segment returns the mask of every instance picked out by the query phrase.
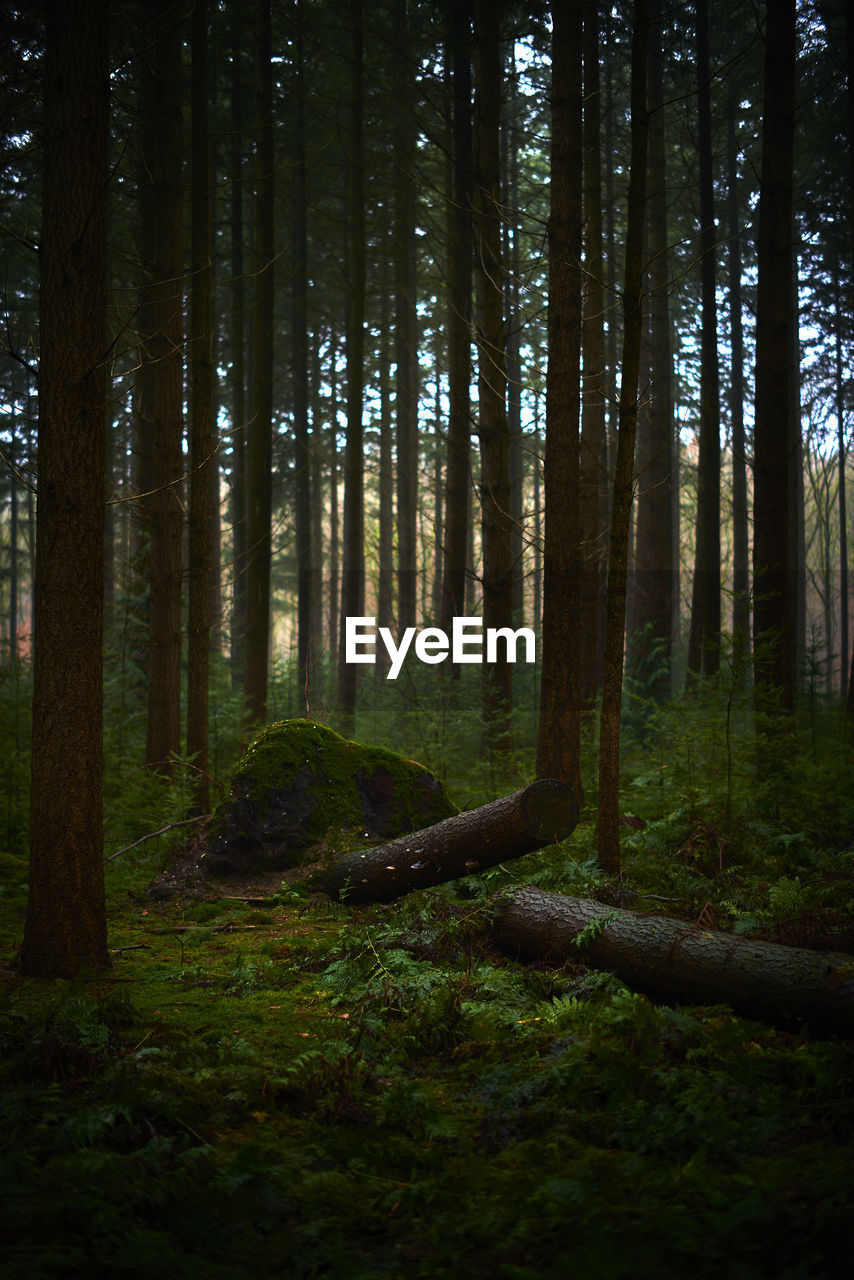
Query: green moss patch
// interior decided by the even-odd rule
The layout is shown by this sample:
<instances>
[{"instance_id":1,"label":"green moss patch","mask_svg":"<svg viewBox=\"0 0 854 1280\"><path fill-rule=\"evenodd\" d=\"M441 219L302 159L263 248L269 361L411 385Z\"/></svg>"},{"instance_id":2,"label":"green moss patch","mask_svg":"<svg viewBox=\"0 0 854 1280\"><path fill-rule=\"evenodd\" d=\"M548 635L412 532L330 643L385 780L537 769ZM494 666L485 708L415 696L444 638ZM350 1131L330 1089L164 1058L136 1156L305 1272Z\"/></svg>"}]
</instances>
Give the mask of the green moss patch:
<instances>
[{"instance_id":1,"label":"green moss patch","mask_svg":"<svg viewBox=\"0 0 854 1280\"><path fill-rule=\"evenodd\" d=\"M292 719L269 726L251 744L233 772L230 797L219 806L208 834L205 857L209 869L223 875L289 868L310 860L310 850L345 833L349 843L390 838L431 824L457 812L437 778L423 766L387 750L353 742L310 720Z\"/></svg>"}]
</instances>

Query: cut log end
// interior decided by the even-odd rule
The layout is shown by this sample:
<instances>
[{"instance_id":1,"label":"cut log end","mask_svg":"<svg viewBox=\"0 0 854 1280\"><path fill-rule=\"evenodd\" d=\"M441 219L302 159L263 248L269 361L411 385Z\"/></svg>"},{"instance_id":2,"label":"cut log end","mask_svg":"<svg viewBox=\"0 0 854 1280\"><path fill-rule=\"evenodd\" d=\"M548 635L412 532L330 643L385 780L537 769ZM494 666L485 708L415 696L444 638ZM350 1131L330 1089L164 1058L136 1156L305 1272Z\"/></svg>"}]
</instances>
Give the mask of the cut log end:
<instances>
[{"instance_id":1,"label":"cut log end","mask_svg":"<svg viewBox=\"0 0 854 1280\"><path fill-rule=\"evenodd\" d=\"M544 845L556 842L566 837L576 826L579 814L577 801L571 789L562 782L550 779L540 779L529 786L523 794L522 805L525 824L530 835Z\"/></svg>"}]
</instances>

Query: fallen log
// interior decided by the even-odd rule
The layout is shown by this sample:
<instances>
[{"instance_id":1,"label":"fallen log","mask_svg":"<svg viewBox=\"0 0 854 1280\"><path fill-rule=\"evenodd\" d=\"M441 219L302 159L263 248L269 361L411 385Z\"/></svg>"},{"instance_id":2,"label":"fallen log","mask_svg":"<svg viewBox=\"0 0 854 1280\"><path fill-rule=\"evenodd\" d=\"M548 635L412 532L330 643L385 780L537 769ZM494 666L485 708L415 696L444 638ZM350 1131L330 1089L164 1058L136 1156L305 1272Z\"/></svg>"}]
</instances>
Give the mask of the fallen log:
<instances>
[{"instance_id":1,"label":"fallen log","mask_svg":"<svg viewBox=\"0 0 854 1280\"><path fill-rule=\"evenodd\" d=\"M373 849L350 853L333 863L325 884L331 897L353 903L390 901L409 892L466 875L541 848L570 834L578 821L578 806L571 788L558 780L538 780L525 788L473 810L466 811Z\"/></svg>"},{"instance_id":2,"label":"fallen log","mask_svg":"<svg viewBox=\"0 0 854 1280\"><path fill-rule=\"evenodd\" d=\"M703 928L684 921L621 910L590 900L575 898L523 886L500 898L493 934L503 949L520 956L555 961L577 958L594 967L612 971L632 987L658 999L684 1003L727 1003L739 1015L764 1020L787 1029L797 1029L804 1024L821 1033L854 1034L854 956L837 952L822 952L755 941Z\"/></svg>"}]
</instances>

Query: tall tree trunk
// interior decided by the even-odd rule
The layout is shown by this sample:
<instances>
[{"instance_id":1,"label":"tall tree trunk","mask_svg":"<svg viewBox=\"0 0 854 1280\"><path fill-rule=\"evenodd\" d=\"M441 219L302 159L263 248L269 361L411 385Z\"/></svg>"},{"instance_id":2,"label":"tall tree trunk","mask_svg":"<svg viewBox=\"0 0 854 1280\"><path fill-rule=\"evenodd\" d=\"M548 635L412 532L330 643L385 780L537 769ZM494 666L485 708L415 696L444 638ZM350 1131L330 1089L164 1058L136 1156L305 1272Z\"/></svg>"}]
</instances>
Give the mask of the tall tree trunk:
<instances>
[{"instance_id":1,"label":"tall tree trunk","mask_svg":"<svg viewBox=\"0 0 854 1280\"><path fill-rule=\"evenodd\" d=\"M390 350L385 335L389 332L388 291L383 280L380 292L380 325L379 380L380 402L379 493L379 567L377 613L377 626L394 630L393 551L393 490ZM378 681L384 679L391 663L386 646L379 646L376 655L375 677Z\"/></svg>"},{"instance_id":2,"label":"tall tree trunk","mask_svg":"<svg viewBox=\"0 0 854 1280\"><path fill-rule=\"evenodd\" d=\"M298 0L295 17L294 93L296 117L294 136L294 181L292 308L292 383L295 460L295 523L298 593L297 635L298 639L297 665L300 687L304 688L310 667L315 659L316 637L312 635L312 597L317 588L315 567L312 561L311 503L311 454L309 445L308 314L306 137L306 99L303 42L303 6Z\"/></svg>"},{"instance_id":3,"label":"tall tree trunk","mask_svg":"<svg viewBox=\"0 0 854 1280\"><path fill-rule=\"evenodd\" d=\"M689 671L696 674L713 674L719 669L721 616L720 489L720 420L716 293L716 235L713 192L714 186L711 131L708 0L698 0L696 13L700 192L700 259L702 306L701 347L700 430L697 494L696 547L688 664Z\"/></svg>"},{"instance_id":4,"label":"tall tree trunk","mask_svg":"<svg viewBox=\"0 0 854 1280\"><path fill-rule=\"evenodd\" d=\"M741 280L742 274L740 212L738 184L738 153L736 133L737 94L731 93L728 114L728 209L730 349L731 353L730 404L732 447L733 587L732 625L734 665L739 671L749 652L749 551L747 465L743 407L745 394Z\"/></svg>"},{"instance_id":5,"label":"tall tree trunk","mask_svg":"<svg viewBox=\"0 0 854 1280\"><path fill-rule=\"evenodd\" d=\"M793 216L792 235L791 309L789 383L790 405L788 419L788 472L790 521L789 530L790 597L793 681L795 692L803 680L806 666L806 553L803 444L801 422L801 350L799 316L799 235L797 223Z\"/></svg>"},{"instance_id":6,"label":"tall tree trunk","mask_svg":"<svg viewBox=\"0 0 854 1280\"><path fill-rule=\"evenodd\" d=\"M579 649L579 455L582 201L577 175L582 165L582 7L579 0L552 0L552 114L550 176L548 338L549 349L546 396L544 573L540 709L536 765L539 776L564 781L581 797L580 750L581 699Z\"/></svg>"},{"instance_id":7,"label":"tall tree trunk","mask_svg":"<svg viewBox=\"0 0 854 1280\"><path fill-rule=\"evenodd\" d=\"M649 345L651 388L647 411L647 455L639 483L635 579L634 647L644 688L655 698L666 699L671 693L670 665L672 644L673 593L672 460L673 451L672 366L670 345L666 161L661 37L662 33L661 0L652 0L649 55L649 182L648 209L649 289Z\"/></svg>"},{"instance_id":8,"label":"tall tree trunk","mask_svg":"<svg viewBox=\"0 0 854 1280\"><path fill-rule=\"evenodd\" d=\"M607 317L604 359L604 396L608 411L601 465L606 482L600 486L599 528L603 530L603 562L596 635L601 640L597 664L597 689L602 687L607 605L608 544L612 512L612 491L618 429L617 334L620 327L617 280L618 254L615 220L616 207L613 163L605 166L604 201L605 281L606 295L609 300L604 313ZM615 93L613 59L613 14L609 7L605 5L602 47L605 85L604 155L609 158L615 154L614 126L615 108Z\"/></svg>"},{"instance_id":9,"label":"tall tree trunk","mask_svg":"<svg viewBox=\"0 0 854 1280\"><path fill-rule=\"evenodd\" d=\"M601 149L601 104L599 62L599 1L583 5L583 49L584 105L583 111L584 253L583 325L582 335L583 381L579 467L579 522L581 534L579 576L579 693L584 704L594 697L600 682L603 614L600 607L605 581L604 519L608 499L602 495L607 483L607 447L605 425L605 364L604 323L605 307L602 210Z\"/></svg>"},{"instance_id":10,"label":"tall tree trunk","mask_svg":"<svg viewBox=\"0 0 854 1280\"><path fill-rule=\"evenodd\" d=\"M478 425L481 459L482 581L484 630L506 628L512 625L512 577L508 425L506 411L506 367L503 300L504 274L501 250L500 116L501 96L501 61L500 40L501 0L475 0L476 70L475 252L477 299L478 390ZM511 746L512 668L502 653L494 664L484 664L483 705L488 750L504 752Z\"/></svg>"},{"instance_id":11,"label":"tall tree trunk","mask_svg":"<svg viewBox=\"0 0 854 1280\"><path fill-rule=\"evenodd\" d=\"M635 0L631 63L631 148L623 305L624 331L619 401L619 421L610 529L602 703L600 719L599 782L597 848L599 860L611 874L619 870L619 827L620 733L627 570L632 505L635 440L638 410L638 387L643 319L642 296L644 222L649 121L646 102L647 52L649 29L649 0Z\"/></svg>"},{"instance_id":12,"label":"tall tree trunk","mask_svg":"<svg viewBox=\"0 0 854 1280\"><path fill-rule=\"evenodd\" d=\"M834 278L835 294L835 400L837 424L838 509L840 559L839 571L840 579L841 658L840 669L840 687L842 702L845 702L847 691L849 630L848 625L848 537L845 490L847 453L845 440L844 419L845 411L843 369L842 336L843 318L841 310L840 284L837 264Z\"/></svg>"},{"instance_id":13,"label":"tall tree trunk","mask_svg":"<svg viewBox=\"0 0 854 1280\"><path fill-rule=\"evenodd\" d=\"M256 109L255 226L255 288L253 338L252 413L249 438L247 477L247 533L245 669L244 687L248 725L256 725L266 720L267 706L271 592L272 456L274 271L274 189L272 40L270 0L258 0L255 39Z\"/></svg>"},{"instance_id":14,"label":"tall tree trunk","mask_svg":"<svg viewBox=\"0 0 854 1280\"><path fill-rule=\"evenodd\" d=\"M453 618L464 613L468 533L471 408L470 403L471 357L470 315L471 309L472 243L471 6L470 0L448 0L446 62L452 70L453 132L453 194L448 206L448 307L447 311L449 403L446 479L446 505L440 627L450 635Z\"/></svg>"},{"instance_id":15,"label":"tall tree trunk","mask_svg":"<svg viewBox=\"0 0 854 1280\"><path fill-rule=\"evenodd\" d=\"M794 700L791 623L790 530L788 459L790 396L792 241L792 205L796 39L794 0L779 0L767 6L762 167L759 205L754 458L754 655L757 711L764 716L776 716L780 709L791 710Z\"/></svg>"},{"instance_id":16,"label":"tall tree trunk","mask_svg":"<svg viewBox=\"0 0 854 1280\"><path fill-rule=\"evenodd\" d=\"M515 133L518 108L518 78L514 48L512 44L508 56L508 100L501 127L501 161L504 183L502 238L502 253L507 266L507 286L505 290L507 383L508 459L509 482L510 550L512 569L512 616L516 626L522 625L524 580L523 565L523 516L524 454L522 434L522 327L520 277L519 148Z\"/></svg>"},{"instance_id":17,"label":"tall tree trunk","mask_svg":"<svg viewBox=\"0 0 854 1280\"><path fill-rule=\"evenodd\" d=\"M36 565L29 889L20 964L27 976L67 978L109 968L103 869L102 807L104 432L107 343L106 310L108 67L108 5L102 0L47 0L45 38L40 312L38 508Z\"/></svg>"},{"instance_id":18,"label":"tall tree trunk","mask_svg":"<svg viewBox=\"0 0 854 1280\"><path fill-rule=\"evenodd\" d=\"M328 645L332 672L337 675L340 591L339 587L340 537L339 504L339 470L337 436L338 391L337 354L337 335L333 326L330 332L329 353L330 360L329 383L330 388L329 431L330 513L329 538L329 612Z\"/></svg>"},{"instance_id":19,"label":"tall tree trunk","mask_svg":"<svg viewBox=\"0 0 854 1280\"><path fill-rule=\"evenodd\" d=\"M326 649L326 638L324 634L324 590L322 566L324 562L324 536L323 531L326 520L323 475L324 446L323 441L323 425L324 415L320 402L321 375L320 368L320 334L315 333L311 351L312 375L310 390L312 409L311 452L311 517L312 561L315 585L311 600L312 616L311 635L316 638L316 651L313 655L311 669L314 673ZM306 690L307 697L313 685L313 675L307 681Z\"/></svg>"},{"instance_id":20,"label":"tall tree trunk","mask_svg":"<svg viewBox=\"0 0 854 1280\"><path fill-rule=\"evenodd\" d=\"M114 490L113 406L109 395L106 400L104 421L105 453L104 471L105 485L104 544L103 571L104 625L108 633L112 621L115 602L116 566L116 528L117 524L115 507L111 501ZM11 444L14 445L14 407L12 413ZM15 485L14 472L11 478L13 496ZM14 584L16 573L12 572L12 584ZM13 509L12 516L17 515ZM13 508L16 504L13 499Z\"/></svg>"},{"instance_id":21,"label":"tall tree trunk","mask_svg":"<svg viewBox=\"0 0 854 1280\"><path fill-rule=\"evenodd\" d=\"M850 218L849 225L849 233L852 239L851 261L854 261L854 19L847 6L845 13L847 89L847 141L848 163L848 193ZM852 646L851 663L848 679L846 707L851 725L854 733L854 646ZM847 535L843 531L843 538Z\"/></svg>"},{"instance_id":22,"label":"tall tree trunk","mask_svg":"<svg viewBox=\"0 0 854 1280\"><path fill-rule=\"evenodd\" d=\"M194 798L200 813L209 809L208 746L209 735L210 595L210 575L211 471L216 469L213 460L213 369L211 223L209 172L208 94L208 0L197 0L192 14L192 173L191 206L192 267L190 298L190 362L191 386L190 433L190 491L188 569L187 754L195 759Z\"/></svg>"},{"instance_id":23,"label":"tall tree trunk","mask_svg":"<svg viewBox=\"0 0 854 1280\"><path fill-rule=\"evenodd\" d=\"M247 431L246 388L243 184L243 91L241 69L240 23L235 18L232 29L231 74L231 107L232 141L230 161L231 197L230 208L231 272L231 295L230 300L232 352L231 387L231 513L232 547L231 676L233 688L243 687L245 656L247 528L246 476L247 460Z\"/></svg>"},{"instance_id":24,"label":"tall tree trunk","mask_svg":"<svg viewBox=\"0 0 854 1280\"><path fill-rule=\"evenodd\" d=\"M414 172L416 133L413 122L412 99L413 72L406 56L407 45L402 45L393 50L395 99L393 128L395 305L396 419L397 466L396 472L398 553L398 627L402 631L416 622L417 541L416 528L418 493L418 321L416 301L416 238L417 196ZM395 28L402 35L407 29L407 0L394 0Z\"/></svg>"},{"instance_id":25,"label":"tall tree trunk","mask_svg":"<svg viewBox=\"0 0 854 1280\"><path fill-rule=\"evenodd\" d=\"M164 768L181 747L180 704L182 555L183 314L181 95L182 36L170 0L149 0L143 8L147 19L143 37L152 48L143 65L144 179L141 185L145 282L139 320L143 344L140 394L148 454L142 470L144 522L148 533L149 610L147 763Z\"/></svg>"},{"instance_id":26,"label":"tall tree trunk","mask_svg":"<svg viewBox=\"0 0 854 1280\"><path fill-rule=\"evenodd\" d=\"M364 614L364 478L363 465L364 425L363 421L365 296L366 292L366 222L364 188L364 89L362 0L350 0L351 40L351 86L348 213L349 239L349 287L347 329L347 437L344 467L344 502L341 610L338 664L338 699L343 733L351 736L355 723L358 666L346 661L345 631L347 618Z\"/></svg>"},{"instance_id":27,"label":"tall tree trunk","mask_svg":"<svg viewBox=\"0 0 854 1280\"><path fill-rule=\"evenodd\" d=\"M10 428L10 440L8 450L10 481L10 579L9 602L9 658L10 666L14 667L18 660L18 492L16 466L16 427L15 410L13 405Z\"/></svg>"}]
</instances>

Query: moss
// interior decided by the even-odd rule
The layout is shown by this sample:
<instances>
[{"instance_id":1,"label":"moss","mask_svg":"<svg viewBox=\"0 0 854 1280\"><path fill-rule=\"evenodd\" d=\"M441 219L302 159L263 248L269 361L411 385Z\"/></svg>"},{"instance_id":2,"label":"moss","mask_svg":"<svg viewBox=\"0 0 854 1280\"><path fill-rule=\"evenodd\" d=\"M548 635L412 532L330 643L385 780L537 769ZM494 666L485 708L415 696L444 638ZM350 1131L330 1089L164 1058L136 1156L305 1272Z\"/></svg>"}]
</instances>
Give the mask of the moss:
<instances>
[{"instance_id":1,"label":"moss","mask_svg":"<svg viewBox=\"0 0 854 1280\"><path fill-rule=\"evenodd\" d=\"M293 719L270 725L250 744L233 773L230 797L217 808L208 844L208 853L222 872L245 870L249 865L279 868L305 859L300 856L343 831L367 840L388 838L434 823L456 811L437 779L425 767L385 749L350 741L311 720Z\"/></svg>"}]
</instances>

